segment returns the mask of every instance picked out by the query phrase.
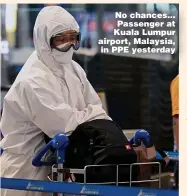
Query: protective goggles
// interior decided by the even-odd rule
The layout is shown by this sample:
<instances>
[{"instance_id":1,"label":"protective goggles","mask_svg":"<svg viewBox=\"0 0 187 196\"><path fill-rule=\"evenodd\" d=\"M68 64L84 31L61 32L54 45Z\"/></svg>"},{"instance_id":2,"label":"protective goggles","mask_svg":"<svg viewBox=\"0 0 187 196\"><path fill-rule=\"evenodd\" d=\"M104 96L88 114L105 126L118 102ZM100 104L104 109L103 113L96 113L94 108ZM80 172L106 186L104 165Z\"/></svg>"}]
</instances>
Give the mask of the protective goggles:
<instances>
[{"instance_id":1,"label":"protective goggles","mask_svg":"<svg viewBox=\"0 0 187 196\"><path fill-rule=\"evenodd\" d=\"M61 43L60 45L56 46L55 45L55 49L56 49L61 52L67 52L72 46L74 50L78 50L80 46L81 35L80 31L79 33L74 32L76 33L68 33L70 34L64 33L58 34L54 36L53 35L51 39L52 43L54 41Z\"/></svg>"}]
</instances>

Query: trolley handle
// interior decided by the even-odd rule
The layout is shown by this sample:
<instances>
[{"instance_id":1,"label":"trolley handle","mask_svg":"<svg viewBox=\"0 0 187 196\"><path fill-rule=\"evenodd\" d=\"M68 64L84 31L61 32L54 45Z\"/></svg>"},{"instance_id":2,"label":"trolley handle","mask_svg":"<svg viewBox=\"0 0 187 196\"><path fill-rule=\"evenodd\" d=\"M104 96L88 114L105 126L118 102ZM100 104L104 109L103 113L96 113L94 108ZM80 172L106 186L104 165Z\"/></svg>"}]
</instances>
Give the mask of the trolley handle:
<instances>
[{"instance_id":1,"label":"trolley handle","mask_svg":"<svg viewBox=\"0 0 187 196\"><path fill-rule=\"evenodd\" d=\"M153 145L153 144L150 134L148 133L149 132L143 129L141 129L137 131L136 132L133 137L129 140L131 144L141 145L141 142L143 142L143 144L144 144L146 148L152 147ZM174 152L164 151L160 149L157 149L156 147L156 158L159 160L166 159L164 158L169 158L171 160L178 161L178 152Z\"/></svg>"},{"instance_id":2,"label":"trolley handle","mask_svg":"<svg viewBox=\"0 0 187 196\"><path fill-rule=\"evenodd\" d=\"M42 158L47 151L51 149L55 149L57 152L57 158L56 162L59 164L64 162L65 154L65 150L69 143L69 141L68 137L63 134L57 134L48 144L41 149L33 159L32 161L32 165L37 167L44 166L50 166L53 164L50 162L45 162L41 161Z\"/></svg>"}]
</instances>

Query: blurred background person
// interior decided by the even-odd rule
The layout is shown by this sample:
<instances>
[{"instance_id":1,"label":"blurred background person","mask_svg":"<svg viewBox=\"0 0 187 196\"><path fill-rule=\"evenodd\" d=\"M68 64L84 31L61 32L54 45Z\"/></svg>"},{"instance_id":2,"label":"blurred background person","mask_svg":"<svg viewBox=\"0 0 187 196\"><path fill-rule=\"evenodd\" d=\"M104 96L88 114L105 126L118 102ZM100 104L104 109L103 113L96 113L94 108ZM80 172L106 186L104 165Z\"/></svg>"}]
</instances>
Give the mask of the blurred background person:
<instances>
[{"instance_id":1,"label":"blurred background person","mask_svg":"<svg viewBox=\"0 0 187 196\"><path fill-rule=\"evenodd\" d=\"M173 122L173 126L174 144L174 151L179 152L179 75L178 75L172 80L170 89L171 93L172 111ZM174 176L175 179L174 188L177 188L178 190L179 182L179 163L177 162L175 167Z\"/></svg>"}]
</instances>

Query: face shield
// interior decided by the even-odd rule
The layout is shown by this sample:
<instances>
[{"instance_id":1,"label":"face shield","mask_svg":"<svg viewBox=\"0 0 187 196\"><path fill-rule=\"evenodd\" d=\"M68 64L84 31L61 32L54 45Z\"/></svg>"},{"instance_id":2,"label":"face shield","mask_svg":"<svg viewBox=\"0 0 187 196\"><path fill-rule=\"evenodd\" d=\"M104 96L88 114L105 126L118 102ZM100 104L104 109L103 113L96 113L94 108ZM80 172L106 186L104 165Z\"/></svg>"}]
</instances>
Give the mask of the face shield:
<instances>
[{"instance_id":1,"label":"face shield","mask_svg":"<svg viewBox=\"0 0 187 196\"><path fill-rule=\"evenodd\" d=\"M53 36L52 35L51 41L53 48L54 48L59 51L62 52L67 52L72 46L74 50L78 50L80 46L81 34L80 32L76 33L78 32L69 32L67 33L63 32L58 34L57 34Z\"/></svg>"}]
</instances>

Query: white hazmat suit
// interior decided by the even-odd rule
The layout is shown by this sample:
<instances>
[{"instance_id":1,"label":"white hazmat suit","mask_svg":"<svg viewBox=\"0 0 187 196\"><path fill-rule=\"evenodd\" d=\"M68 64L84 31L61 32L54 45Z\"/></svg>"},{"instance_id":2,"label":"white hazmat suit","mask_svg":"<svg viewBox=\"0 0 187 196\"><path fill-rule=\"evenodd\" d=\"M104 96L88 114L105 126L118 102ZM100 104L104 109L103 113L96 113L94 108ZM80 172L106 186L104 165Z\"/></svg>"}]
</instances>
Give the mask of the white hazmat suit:
<instances>
[{"instance_id":1,"label":"white hazmat suit","mask_svg":"<svg viewBox=\"0 0 187 196\"><path fill-rule=\"evenodd\" d=\"M68 52L60 52L50 47L50 39L52 35L65 30L72 30L79 31L79 27L72 15L62 8L57 6L50 6L42 9L37 17L34 29L34 39L35 51L31 55L21 70L11 88L8 92L4 99L3 112L1 122L1 129L4 137L1 142L1 146L4 150L1 158L1 177L46 180L50 169L46 167L37 168L32 165L32 158L45 144L43 132L52 138L59 132L70 134L80 124L86 121L97 119L111 119L102 108L101 102L97 94L87 79L84 71L81 66L72 60L73 51L72 47ZM8 190L1 190L1 196L37 196L48 195L47 193L31 192Z\"/></svg>"}]
</instances>

